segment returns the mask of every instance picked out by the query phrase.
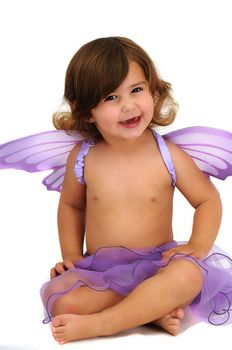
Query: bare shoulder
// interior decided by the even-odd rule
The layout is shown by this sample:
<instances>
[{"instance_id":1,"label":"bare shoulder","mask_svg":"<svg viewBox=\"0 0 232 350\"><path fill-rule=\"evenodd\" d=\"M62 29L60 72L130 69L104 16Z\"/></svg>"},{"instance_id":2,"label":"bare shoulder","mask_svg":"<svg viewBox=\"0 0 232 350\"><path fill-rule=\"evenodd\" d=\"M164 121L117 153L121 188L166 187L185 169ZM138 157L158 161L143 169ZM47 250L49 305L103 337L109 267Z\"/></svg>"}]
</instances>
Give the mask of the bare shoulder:
<instances>
[{"instance_id":1,"label":"bare shoulder","mask_svg":"<svg viewBox=\"0 0 232 350\"><path fill-rule=\"evenodd\" d=\"M189 169L190 170L195 171L200 174L202 174L202 173L194 161L190 156L189 154L188 154L183 150L179 147L173 143L169 141L165 141L167 145L171 155L172 161L173 159L174 166L177 172L186 171Z\"/></svg>"},{"instance_id":2,"label":"bare shoulder","mask_svg":"<svg viewBox=\"0 0 232 350\"><path fill-rule=\"evenodd\" d=\"M168 148L170 152L176 174L176 186L190 202L194 207L207 197L217 196L218 194L214 186L210 180L198 167L192 158L183 150L176 145L169 141L166 141Z\"/></svg>"},{"instance_id":3,"label":"bare shoulder","mask_svg":"<svg viewBox=\"0 0 232 350\"><path fill-rule=\"evenodd\" d=\"M61 194L61 199L64 203L77 207L81 209L84 208L85 204L86 187L85 185L78 182L74 169L75 167L76 160L81 148L81 143L77 143L74 147L69 154L66 166L66 170Z\"/></svg>"},{"instance_id":4,"label":"bare shoulder","mask_svg":"<svg viewBox=\"0 0 232 350\"><path fill-rule=\"evenodd\" d=\"M74 166L76 161L76 160L81 148L82 142L78 142L70 152L67 160L67 166L65 167Z\"/></svg>"},{"instance_id":5,"label":"bare shoulder","mask_svg":"<svg viewBox=\"0 0 232 350\"><path fill-rule=\"evenodd\" d=\"M187 153L178 146L170 141L169 140L165 140L165 142L167 145L170 152L173 157L178 157L176 158L186 157L192 159Z\"/></svg>"}]
</instances>

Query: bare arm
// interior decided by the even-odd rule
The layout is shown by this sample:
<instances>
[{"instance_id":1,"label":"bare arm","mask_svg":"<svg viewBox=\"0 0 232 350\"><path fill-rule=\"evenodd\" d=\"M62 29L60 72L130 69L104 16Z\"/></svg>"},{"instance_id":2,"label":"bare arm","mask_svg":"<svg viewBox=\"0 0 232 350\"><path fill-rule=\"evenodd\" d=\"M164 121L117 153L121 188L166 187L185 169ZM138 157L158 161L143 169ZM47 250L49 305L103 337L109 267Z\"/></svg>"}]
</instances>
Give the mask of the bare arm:
<instances>
[{"instance_id":1,"label":"bare arm","mask_svg":"<svg viewBox=\"0 0 232 350\"><path fill-rule=\"evenodd\" d=\"M198 168L190 156L173 144L168 143L174 164L177 178L176 186L189 202L195 209L192 230L189 241L187 246L180 246L172 251L170 250L164 257L166 258L173 254L173 252L180 252L192 255L198 258L203 258L207 255L213 244L217 236L221 221L222 211L220 196L218 192L212 183Z\"/></svg>"},{"instance_id":2,"label":"bare arm","mask_svg":"<svg viewBox=\"0 0 232 350\"><path fill-rule=\"evenodd\" d=\"M78 144L71 152L67 162L66 171L59 203L58 212L58 228L60 245L63 263L57 263L55 267L51 271L51 277L55 277L57 273L61 273L65 271L65 267L70 268L74 266L73 263L83 257L83 246L85 227L86 186L78 183L74 170L76 158L80 148Z\"/></svg>"}]
</instances>

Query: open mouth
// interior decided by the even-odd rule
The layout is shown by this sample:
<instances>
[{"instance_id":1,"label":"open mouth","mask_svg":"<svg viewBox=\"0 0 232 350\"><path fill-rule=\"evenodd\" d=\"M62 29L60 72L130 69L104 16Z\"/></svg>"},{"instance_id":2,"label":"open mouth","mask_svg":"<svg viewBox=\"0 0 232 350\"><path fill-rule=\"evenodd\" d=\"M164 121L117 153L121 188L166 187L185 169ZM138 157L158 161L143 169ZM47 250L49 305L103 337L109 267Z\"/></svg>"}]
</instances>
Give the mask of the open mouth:
<instances>
[{"instance_id":1,"label":"open mouth","mask_svg":"<svg viewBox=\"0 0 232 350\"><path fill-rule=\"evenodd\" d=\"M137 126L140 122L141 118L141 116L137 116L139 117L135 117L125 120L126 121L121 121L120 124L121 125L128 128L132 128Z\"/></svg>"}]
</instances>

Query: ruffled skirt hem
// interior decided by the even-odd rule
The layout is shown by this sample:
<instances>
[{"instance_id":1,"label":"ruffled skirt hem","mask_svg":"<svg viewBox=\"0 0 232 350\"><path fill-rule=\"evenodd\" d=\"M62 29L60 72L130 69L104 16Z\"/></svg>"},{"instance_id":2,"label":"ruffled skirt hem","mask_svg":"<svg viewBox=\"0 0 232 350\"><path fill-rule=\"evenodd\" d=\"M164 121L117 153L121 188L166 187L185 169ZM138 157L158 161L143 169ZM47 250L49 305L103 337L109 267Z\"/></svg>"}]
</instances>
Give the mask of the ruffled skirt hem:
<instances>
[{"instance_id":1,"label":"ruffled skirt hem","mask_svg":"<svg viewBox=\"0 0 232 350\"><path fill-rule=\"evenodd\" d=\"M167 250L177 245L175 241L171 242L157 247L150 247L142 249L130 249L123 247L105 247L98 249L94 255L86 256L75 264L75 267L54 278L42 286L41 291L41 296L45 310L45 316L44 323L50 322L52 317L52 308L55 301L59 298L71 291L81 286L86 286L98 291L104 291L110 289L123 296L127 296L133 289L146 279L156 274L161 267L165 267L174 259L179 258L191 261L199 266L202 270L204 281L202 290L189 306L190 310L198 319L214 325L224 325L232 322L232 259L219 248L215 245L205 259L200 260L184 254L176 254L167 261L162 260L162 254Z\"/></svg>"}]
</instances>

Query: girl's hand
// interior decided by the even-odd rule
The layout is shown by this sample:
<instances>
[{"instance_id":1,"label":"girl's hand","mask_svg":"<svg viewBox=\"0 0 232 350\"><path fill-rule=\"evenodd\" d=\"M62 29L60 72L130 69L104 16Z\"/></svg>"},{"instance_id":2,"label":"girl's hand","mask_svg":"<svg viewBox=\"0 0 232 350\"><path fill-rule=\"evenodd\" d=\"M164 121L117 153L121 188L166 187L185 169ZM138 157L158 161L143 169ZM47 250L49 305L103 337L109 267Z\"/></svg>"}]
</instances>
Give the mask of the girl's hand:
<instances>
[{"instance_id":1,"label":"girl's hand","mask_svg":"<svg viewBox=\"0 0 232 350\"><path fill-rule=\"evenodd\" d=\"M201 249L196 245L194 245L189 243L187 244L178 245L175 247L170 249L162 254L162 258L165 260L167 260L171 258L174 255L178 253L191 256L198 259L203 259L207 254Z\"/></svg>"},{"instance_id":2,"label":"girl's hand","mask_svg":"<svg viewBox=\"0 0 232 350\"><path fill-rule=\"evenodd\" d=\"M74 263L75 263L79 260L83 259L83 255L77 255L79 256L74 256L65 258L63 261L64 262L58 262L50 271L50 277L51 279L60 275L69 269L73 268L75 267Z\"/></svg>"}]
</instances>

